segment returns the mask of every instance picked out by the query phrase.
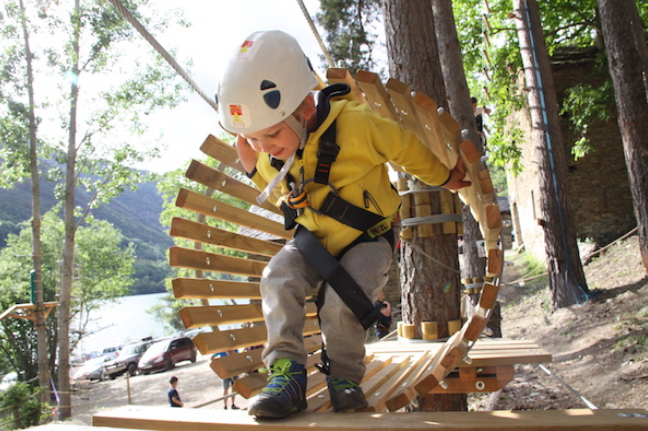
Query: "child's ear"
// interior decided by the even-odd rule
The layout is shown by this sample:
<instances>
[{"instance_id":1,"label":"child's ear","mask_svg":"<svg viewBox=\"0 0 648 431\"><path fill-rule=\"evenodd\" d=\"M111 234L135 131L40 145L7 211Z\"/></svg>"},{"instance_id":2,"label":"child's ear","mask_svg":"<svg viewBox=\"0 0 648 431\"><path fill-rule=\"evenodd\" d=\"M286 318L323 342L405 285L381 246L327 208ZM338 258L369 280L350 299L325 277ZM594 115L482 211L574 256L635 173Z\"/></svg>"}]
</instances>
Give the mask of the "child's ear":
<instances>
[{"instance_id":1,"label":"child's ear","mask_svg":"<svg viewBox=\"0 0 648 431\"><path fill-rule=\"evenodd\" d=\"M316 112L315 102L314 97L312 93L311 93L305 98L304 103L304 108L303 117L305 120L309 120Z\"/></svg>"}]
</instances>

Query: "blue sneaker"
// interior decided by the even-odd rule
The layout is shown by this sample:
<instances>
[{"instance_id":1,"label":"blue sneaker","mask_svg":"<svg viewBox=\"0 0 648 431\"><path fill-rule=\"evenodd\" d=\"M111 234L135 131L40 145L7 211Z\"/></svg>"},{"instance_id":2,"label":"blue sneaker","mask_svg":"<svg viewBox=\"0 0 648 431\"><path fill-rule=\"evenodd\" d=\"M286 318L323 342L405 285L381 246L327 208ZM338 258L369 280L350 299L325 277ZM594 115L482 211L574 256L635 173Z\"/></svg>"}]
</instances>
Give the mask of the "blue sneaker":
<instances>
[{"instance_id":1,"label":"blue sneaker","mask_svg":"<svg viewBox=\"0 0 648 431\"><path fill-rule=\"evenodd\" d=\"M331 404L335 412L343 412L363 409L367 407L368 403L363 392L361 387L353 381L344 379L327 378L327 383L330 395Z\"/></svg>"},{"instance_id":2,"label":"blue sneaker","mask_svg":"<svg viewBox=\"0 0 648 431\"><path fill-rule=\"evenodd\" d=\"M269 382L266 387L262 389L260 394L256 397L252 401L248 408L248 413L257 417L268 418L285 418L289 416L294 412L298 412L307 409L307 403L305 395L306 391L306 374L305 367L290 359L278 359L270 368Z\"/></svg>"}]
</instances>

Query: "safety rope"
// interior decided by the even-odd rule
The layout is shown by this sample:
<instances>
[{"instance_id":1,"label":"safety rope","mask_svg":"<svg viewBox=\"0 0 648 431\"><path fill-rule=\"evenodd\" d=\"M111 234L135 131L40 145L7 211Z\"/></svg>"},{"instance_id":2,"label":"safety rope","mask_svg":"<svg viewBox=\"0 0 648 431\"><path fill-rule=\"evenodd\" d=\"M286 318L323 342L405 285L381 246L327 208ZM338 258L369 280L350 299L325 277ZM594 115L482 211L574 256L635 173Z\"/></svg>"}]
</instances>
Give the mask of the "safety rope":
<instances>
[{"instance_id":1,"label":"safety rope","mask_svg":"<svg viewBox=\"0 0 648 431\"><path fill-rule=\"evenodd\" d=\"M218 112L218 107L214 99L208 96L201 90L197 84L184 70L175 60L140 23L123 5L119 0L109 0L110 2L121 14L149 43L167 62L213 109Z\"/></svg>"},{"instance_id":2,"label":"safety rope","mask_svg":"<svg viewBox=\"0 0 648 431\"><path fill-rule=\"evenodd\" d=\"M328 63L329 67L334 68L335 65L315 25L304 4L303 0L297 0L298 3L308 23L310 28L318 43Z\"/></svg>"}]
</instances>

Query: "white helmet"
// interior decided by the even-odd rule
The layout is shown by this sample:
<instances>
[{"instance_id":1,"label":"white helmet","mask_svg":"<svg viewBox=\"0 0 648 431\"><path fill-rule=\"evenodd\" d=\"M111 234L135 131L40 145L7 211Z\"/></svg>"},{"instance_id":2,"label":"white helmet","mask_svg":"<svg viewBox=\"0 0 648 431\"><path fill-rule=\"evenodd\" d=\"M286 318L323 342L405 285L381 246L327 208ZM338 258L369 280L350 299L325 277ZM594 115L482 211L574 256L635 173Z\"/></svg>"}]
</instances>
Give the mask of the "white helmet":
<instances>
[{"instance_id":1,"label":"white helmet","mask_svg":"<svg viewBox=\"0 0 648 431\"><path fill-rule=\"evenodd\" d=\"M232 133L250 133L270 127L285 120L297 109L309 92L315 88L317 83L312 67L296 40L292 36L280 31L260 31L252 34L241 44L227 66L218 88L216 97L219 109L221 126Z\"/></svg>"}]
</instances>

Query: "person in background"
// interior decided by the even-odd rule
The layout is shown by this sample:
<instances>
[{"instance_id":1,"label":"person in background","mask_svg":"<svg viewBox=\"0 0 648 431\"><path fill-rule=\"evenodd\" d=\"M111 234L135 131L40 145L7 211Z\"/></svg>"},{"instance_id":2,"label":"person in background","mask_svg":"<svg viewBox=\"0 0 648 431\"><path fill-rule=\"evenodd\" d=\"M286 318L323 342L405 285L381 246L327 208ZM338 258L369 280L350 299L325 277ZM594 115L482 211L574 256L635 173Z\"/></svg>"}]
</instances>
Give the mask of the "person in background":
<instances>
[{"instance_id":1,"label":"person in background","mask_svg":"<svg viewBox=\"0 0 648 431\"><path fill-rule=\"evenodd\" d=\"M376 331L376 339L382 339L389 333L392 322L391 308L391 304L385 300L385 294L381 291L378 295L376 300L374 304L375 308L380 311L380 316L375 325Z\"/></svg>"},{"instance_id":2,"label":"person in background","mask_svg":"<svg viewBox=\"0 0 648 431\"><path fill-rule=\"evenodd\" d=\"M477 106L477 97L471 97L471 100L473 112L477 126L477 128L482 144L486 147L486 139L484 135L484 124L483 113L488 115L492 112L490 109L484 106Z\"/></svg>"},{"instance_id":3,"label":"person in background","mask_svg":"<svg viewBox=\"0 0 648 431\"><path fill-rule=\"evenodd\" d=\"M234 382L237 378L237 376L227 378L222 380L224 409L228 409L228 401L231 397L225 397L230 394L230 390L234 391L233 390L233 386ZM236 351L230 351L226 352L222 352L214 354L213 357L224 357L230 354L237 353ZM231 410L237 410L240 408L235 405L235 393L231 398Z\"/></svg>"},{"instance_id":4,"label":"person in background","mask_svg":"<svg viewBox=\"0 0 648 431\"><path fill-rule=\"evenodd\" d=\"M178 391L177 392L178 378L174 376L170 378L170 383L171 387L169 388L167 393L169 402L171 407L183 407L184 405L180 398Z\"/></svg>"}]
</instances>

